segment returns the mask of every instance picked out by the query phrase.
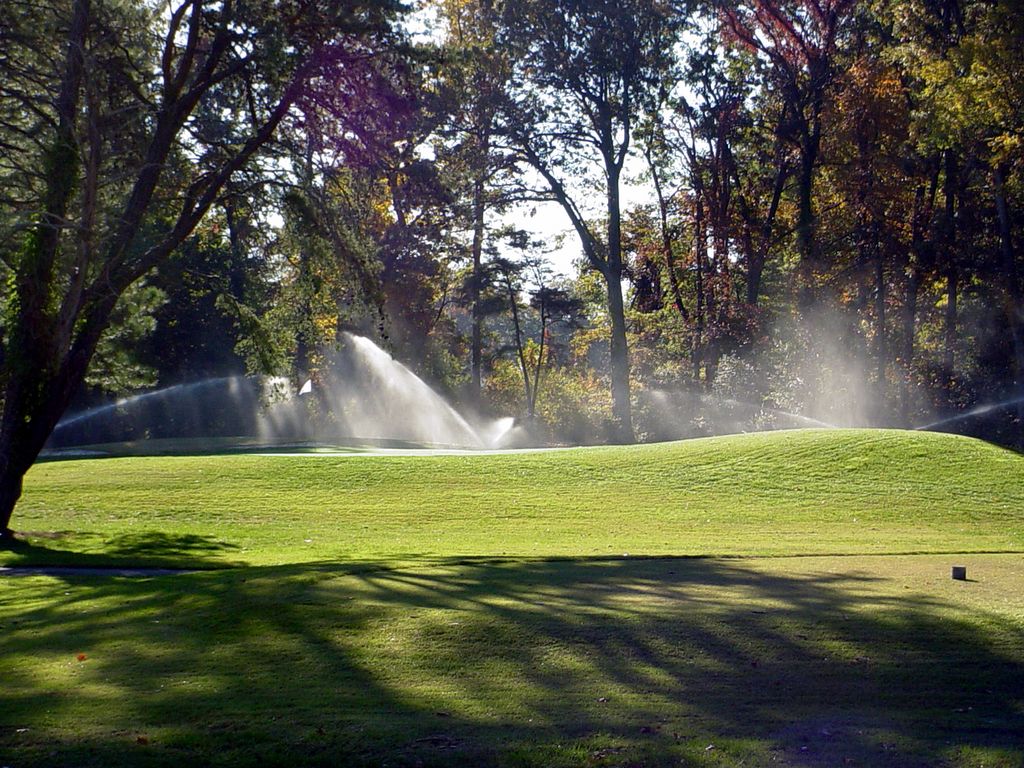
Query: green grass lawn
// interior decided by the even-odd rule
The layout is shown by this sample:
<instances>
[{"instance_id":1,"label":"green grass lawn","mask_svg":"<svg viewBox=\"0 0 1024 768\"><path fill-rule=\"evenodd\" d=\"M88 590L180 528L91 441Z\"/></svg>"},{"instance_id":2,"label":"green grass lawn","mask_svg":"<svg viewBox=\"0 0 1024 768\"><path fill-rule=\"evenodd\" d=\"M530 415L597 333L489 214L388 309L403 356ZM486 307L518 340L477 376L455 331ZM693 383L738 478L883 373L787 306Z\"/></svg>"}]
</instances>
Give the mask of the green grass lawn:
<instances>
[{"instance_id":1,"label":"green grass lawn","mask_svg":"<svg viewBox=\"0 0 1024 768\"><path fill-rule=\"evenodd\" d=\"M852 430L788 432L644 446L476 456L393 457L248 455L109 459L42 463L31 471L14 524L28 542L0 554L0 565L188 566L195 573L145 578L70 573L0 576L0 765L552 765L1024 766L1024 457L977 441L937 434ZM970 582L950 581L950 565L967 564Z\"/></svg>"}]
</instances>

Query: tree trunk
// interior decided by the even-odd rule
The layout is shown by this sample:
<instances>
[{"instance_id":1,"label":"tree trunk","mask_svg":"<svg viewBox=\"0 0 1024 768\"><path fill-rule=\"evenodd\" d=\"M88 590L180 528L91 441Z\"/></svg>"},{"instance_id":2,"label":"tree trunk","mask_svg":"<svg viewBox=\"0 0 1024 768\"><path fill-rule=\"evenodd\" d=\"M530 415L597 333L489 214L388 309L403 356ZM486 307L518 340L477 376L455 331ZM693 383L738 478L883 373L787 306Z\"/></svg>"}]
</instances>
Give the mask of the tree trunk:
<instances>
[{"instance_id":1,"label":"tree trunk","mask_svg":"<svg viewBox=\"0 0 1024 768\"><path fill-rule=\"evenodd\" d=\"M1012 218L1005 192L1005 182L1006 168L998 163L993 169L993 185L1000 236L1000 252L1006 285L1007 313L1014 350L1015 369L1014 384L1014 396L1024 395L1024 304L1021 291L1019 270L1017 266L1012 237ZM1024 431L1024 403L1018 403L1017 410L1019 427Z\"/></svg>"},{"instance_id":2,"label":"tree trunk","mask_svg":"<svg viewBox=\"0 0 1024 768\"><path fill-rule=\"evenodd\" d=\"M547 327L549 318L547 316L546 311L542 304L541 313L541 326L539 340L539 345L537 363L535 367L534 373L529 412L532 416L536 414L536 405L538 398L541 372L544 362L544 357L546 346Z\"/></svg>"},{"instance_id":3,"label":"tree trunk","mask_svg":"<svg viewBox=\"0 0 1024 768\"><path fill-rule=\"evenodd\" d=\"M926 196L925 186L919 186L915 193L911 224L911 246L906 273L906 290L902 316L902 368L900 405L902 423L907 427L911 426L910 415L910 399L916 336L916 316L920 290L926 270L933 264L933 242L925 235L931 231L941 166L940 157L934 155L926 164L931 173Z\"/></svg>"},{"instance_id":4,"label":"tree trunk","mask_svg":"<svg viewBox=\"0 0 1024 768\"><path fill-rule=\"evenodd\" d=\"M482 332L483 314L481 310L482 256L485 216L484 189L483 180L479 177L474 181L473 204L472 272L470 290L470 298L472 310L471 359L470 393L475 403L479 402L481 390L482 344Z\"/></svg>"},{"instance_id":5,"label":"tree trunk","mask_svg":"<svg viewBox=\"0 0 1024 768\"><path fill-rule=\"evenodd\" d=\"M706 309L706 301L704 279L704 271L706 260L706 243L702 189L701 184L695 184L695 232L694 249L696 306L692 353L693 379L696 384L700 384L703 362L704 333Z\"/></svg>"},{"instance_id":6,"label":"tree trunk","mask_svg":"<svg viewBox=\"0 0 1024 768\"><path fill-rule=\"evenodd\" d=\"M621 443L630 443L635 441L632 424L629 379L629 366L623 296L621 282L621 270L605 275L607 286L609 312L612 324L610 346L610 365L613 417L615 424L614 441Z\"/></svg>"},{"instance_id":7,"label":"tree trunk","mask_svg":"<svg viewBox=\"0 0 1024 768\"><path fill-rule=\"evenodd\" d=\"M656 163L651 153L645 149L645 155L647 159L658 202L662 250L674 303L677 311L684 322L689 320L689 314L683 301L676 270L672 238L669 223L668 201L665 197Z\"/></svg>"},{"instance_id":8,"label":"tree trunk","mask_svg":"<svg viewBox=\"0 0 1024 768\"><path fill-rule=\"evenodd\" d=\"M918 297L921 279L919 264L915 262L908 266L905 290L905 295L902 311L902 350L901 357L902 369L900 379L900 414L901 422L904 427L910 427L910 404L911 382L915 349L916 320Z\"/></svg>"},{"instance_id":9,"label":"tree trunk","mask_svg":"<svg viewBox=\"0 0 1024 768\"><path fill-rule=\"evenodd\" d=\"M815 239L815 221L813 207L813 185L817 151L816 142L809 138L802 143L798 181L798 211L796 227L796 243L799 256L798 279L798 303L801 309L806 310L813 306L815 299L815 282L818 268Z\"/></svg>"},{"instance_id":10,"label":"tree trunk","mask_svg":"<svg viewBox=\"0 0 1024 768\"><path fill-rule=\"evenodd\" d=\"M916 320L918 297L920 285L924 238L923 232L924 186L919 186L915 192L913 208L910 221L911 243L901 262L902 271L905 276L904 300L901 309L901 347L899 355L899 413L900 425L910 428L910 409L911 381L915 348Z\"/></svg>"},{"instance_id":11,"label":"tree trunk","mask_svg":"<svg viewBox=\"0 0 1024 768\"><path fill-rule=\"evenodd\" d=\"M583 249L592 267L601 273L606 283L608 310L612 327L609 347L613 426L612 440L622 443L635 442L631 411L629 373L629 360L622 288L623 265L622 260L620 193L619 183L628 148L628 141L616 149L610 114L606 109L599 133L606 174L606 202L607 206L606 239L603 246L591 230L562 184L546 165L527 139L520 138L518 142L528 161L545 179L555 199L564 209L580 238ZM625 126L625 135L629 137L629 127Z\"/></svg>"},{"instance_id":12,"label":"tree trunk","mask_svg":"<svg viewBox=\"0 0 1024 768\"><path fill-rule=\"evenodd\" d=\"M505 279L505 284L508 295L513 323L516 351L524 388L524 401L527 411L527 419L532 421L534 416L533 404L534 400L531 390L530 376L525 356L524 343L518 309L518 300L516 288L511 279L506 272Z\"/></svg>"},{"instance_id":13,"label":"tree trunk","mask_svg":"<svg viewBox=\"0 0 1024 768\"><path fill-rule=\"evenodd\" d=\"M87 319L71 351L61 356L41 344L33 347L17 346L7 348L9 355L18 361L7 382L0 425L0 538L11 539L10 519L21 493L23 477L32 466L74 394L82 382L102 329L107 324L114 302L110 301L97 309L96 315Z\"/></svg>"},{"instance_id":14,"label":"tree trunk","mask_svg":"<svg viewBox=\"0 0 1024 768\"><path fill-rule=\"evenodd\" d=\"M850 356L854 359L858 378L857 387L861 393L869 393L869 346L868 329L870 322L868 310L873 278L874 244L871 238L871 229L866 210L867 204L864 187L862 183L859 187L857 204L858 210L856 227L857 257L855 274L857 289L854 311L847 324L849 338L847 343Z\"/></svg>"},{"instance_id":15,"label":"tree trunk","mask_svg":"<svg viewBox=\"0 0 1024 768\"><path fill-rule=\"evenodd\" d=\"M888 408L886 404L887 384L886 376L888 349L886 337L886 292L884 254L884 248L877 247L875 265L875 351L876 372L875 381L875 409L880 425L885 425Z\"/></svg>"},{"instance_id":16,"label":"tree trunk","mask_svg":"<svg viewBox=\"0 0 1024 768\"><path fill-rule=\"evenodd\" d=\"M629 375L629 362L622 285L621 218L618 172L609 174L608 186L607 263L604 275L607 287L608 305L612 328L610 343L610 367L614 433L613 439L620 443L631 443L635 441L632 420Z\"/></svg>"},{"instance_id":17,"label":"tree trunk","mask_svg":"<svg viewBox=\"0 0 1024 768\"><path fill-rule=\"evenodd\" d=\"M730 150L729 155L733 180L736 188L736 198L741 219L743 223L741 241L744 261L746 262L746 303L756 305L760 295L763 273L771 246L775 223L781 199L790 171L785 159L785 154L781 137L776 140L775 154L776 162L772 193L767 212L757 225L755 214L744 191L735 161ZM756 245L754 235L755 228L759 231Z\"/></svg>"},{"instance_id":18,"label":"tree trunk","mask_svg":"<svg viewBox=\"0 0 1024 768\"><path fill-rule=\"evenodd\" d=\"M958 181L958 162L953 150L946 150L945 162L944 197L945 206L944 221L944 244L946 291L947 302L945 313L944 344L944 365L946 398L949 405L953 405L954 372L957 335L958 294L956 210L956 196Z\"/></svg>"},{"instance_id":19,"label":"tree trunk","mask_svg":"<svg viewBox=\"0 0 1024 768\"><path fill-rule=\"evenodd\" d=\"M948 265L946 272L946 305L944 323L944 363L946 396L948 405L953 405L955 380L954 371L956 359L957 326L958 312L958 274L954 265Z\"/></svg>"},{"instance_id":20,"label":"tree trunk","mask_svg":"<svg viewBox=\"0 0 1024 768\"><path fill-rule=\"evenodd\" d=\"M784 159L779 159L771 199L767 214L762 224L760 237L757 249L757 255L751 266L751 273L748 277L747 294L747 301L751 304L756 304L760 293L763 271L771 245L775 222L783 193L790 173L789 169ZM775 153L781 156L781 152Z\"/></svg>"},{"instance_id":21,"label":"tree trunk","mask_svg":"<svg viewBox=\"0 0 1024 768\"><path fill-rule=\"evenodd\" d=\"M23 478L36 459L53 427L42 429L47 420L55 424L64 407L54 414L45 412L46 402L40 398L40 392L33 392L28 397L19 382L12 381L5 394L4 412L0 426L0 538L13 538L13 532L10 528L10 522L13 511L22 493Z\"/></svg>"},{"instance_id":22,"label":"tree trunk","mask_svg":"<svg viewBox=\"0 0 1024 768\"><path fill-rule=\"evenodd\" d=\"M3 468L0 472L0 543L14 539L14 533L9 526L10 520L15 507L22 494L22 479L27 469L19 471L14 467L7 464L5 459L0 464Z\"/></svg>"},{"instance_id":23,"label":"tree trunk","mask_svg":"<svg viewBox=\"0 0 1024 768\"><path fill-rule=\"evenodd\" d=\"M17 392L12 392L12 387L8 385L2 422L0 426L0 540L13 538L13 532L10 528L10 521L15 507L22 493L23 477L34 461L41 447L33 451L25 434L29 427L22 414L21 398Z\"/></svg>"},{"instance_id":24,"label":"tree trunk","mask_svg":"<svg viewBox=\"0 0 1024 768\"><path fill-rule=\"evenodd\" d=\"M750 305L756 305L759 298L765 261L764 255L759 249L755 249L751 242L744 249L747 254L747 270L745 292L745 302ZM750 240L746 236L744 240Z\"/></svg>"},{"instance_id":25,"label":"tree trunk","mask_svg":"<svg viewBox=\"0 0 1024 768\"><path fill-rule=\"evenodd\" d=\"M0 532L9 538L11 513L20 493L23 476L34 461L80 384L118 301L130 285L164 261L188 237L234 175L270 138L299 95L307 69L299 66L275 107L237 150L190 181L176 209L161 207L163 213L173 213L165 230L140 253L136 237L145 222L175 143L201 101L226 79L244 74L244 68L222 62L234 38L235 23L222 23L210 38L190 33L183 53L172 62L168 58L178 26L172 21L165 45L163 80L140 165L129 172L127 194L112 212L101 252L91 263L80 263L79 270L95 267L91 284L67 287L68 274L55 274L58 250L76 239L80 255L90 250L92 211L85 212L85 231L65 215L79 183L78 160L83 149L75 124L81 121L81 97L91 0L74 0L63 72L56 100L56 128L41 168L44 184L38 223L29 233L16 267L5 356L6 386L0 426ZM92 180L86 177L83 198L89 198ZM199 25L200 6L193 6L193 23ZM202 64L195 55L201 37L203 48Z\"/></svg>"},{"instance_id":26,"label":"tree trunk","mask_svg":"<svg viewBox=\"0 0 1024 768\"><path fill-rule=\"evenodd\" d=\"M85 64L84 60L85 42L91 9L89 0L76 0L69 28L62 79L55 104L58 121L56 132L46 158L46 190L43 197L44 214L26 239L23 257L15 272L13 302L17 309L17 319L11 324L4 360L8 372L0 424L0 538L11 539L10 519L21 493L23 476L31 466L70 399L70 392L60 399L57 386L69 360L59 318L53 307L56 258L68 208L76 187L79 169L75 125Z\"/></svg>"}]
</instances>

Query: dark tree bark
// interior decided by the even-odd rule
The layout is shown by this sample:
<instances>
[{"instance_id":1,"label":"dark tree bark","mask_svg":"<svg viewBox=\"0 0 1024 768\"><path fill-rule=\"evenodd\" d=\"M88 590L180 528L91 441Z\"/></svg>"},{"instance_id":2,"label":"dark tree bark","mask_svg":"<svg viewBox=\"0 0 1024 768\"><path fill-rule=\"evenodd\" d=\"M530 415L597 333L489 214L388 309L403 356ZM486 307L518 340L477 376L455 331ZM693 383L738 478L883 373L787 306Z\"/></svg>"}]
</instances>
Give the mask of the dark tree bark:
<instances>
[{"instance_id":1,"label":"dark tree bark","mask_svg":"<svg viewBox=\"0 0 1024 768\"><path fill-rule=\"evenodd\" d=\"M658 203L660 233L662 253L668 278L674 306L683 321L689 321L689 314L682 297L676 265L674 251L674 240L669 222L669 201L665 194L663 183L653 154L649 146L644 148L644 153L647 160Z\"/></svg>"},{"instance_id":2,"label":"dark tree bark","mask_svg":"<svg viewBox=\"0 0 1024 768\"><path fill-rule=\"evenodd\" d=\"M607 288L608 306L612 325L610 344L610 367L613 416L616 431L615 441L631 444L635 439L632 424L631 402L629 378L630 368L626 333L625 310L622 289L623 266L622 257L620 175L626 152L619 153L612 150L605 166L609 169L607 193L608 222L607 227L607 252L604 275ZM607 149L612 149L609 142Z\"/></svg>"},{"instance_id":3,"label":"dark tree bark","mask_svg":"<svg viewBox=\"0 0 1024 768\"><path fill-rule=\"evenodd\" d=\"M945 284L946 305L944 316L944 344L943 363L945 374L945 387L947 400L950 405L954 403L955 367L956 359L959 291L959 274L957 268L952 265L947 265L944 276Z\"/></svg>"},{"instance_id":4,"label":"dark tree bark","mask_svg":"<svg viewBox=\"0 0 1024 768\"><path fill-rule=\"evenodd\" d=\"M910 412L911 384L915 354L916 325L919 295L925 274L932 267L934 243L930 239L941 165L939 157L932 157L927 164L931 176L927 191L924 185L918 186L915 193L910 225L911 235L910 251L907 258L904 300L901 312L901 340L900 413L901 423L907 427L911 427Z\"/></svg>"},{"instance_id":5,"label":"dark tree bark","mask_svg":"<svg viewBox=\"0 0 1024 768\"><path fill-rule=\"evenodd\" d=\"M529 369L525 355L525 346L519 312L517 289L509 273L505 273L503 277L508 296L513 323L516 351L524 388L524 401L527 407L527 418L532 421L535 415L534 410L535 402Z\"/></svg>"},{"instance_id":6,"label":"dark tree bark","mask_svg":"<svg viewBox=\"0 0 1024 768\"><path fill-rule=\"evenodd\" d=\"M75 133L84 70L85 40L90 22L91 4L88 0L75 0L68 33L62 76L55 104L57 126L47 159L44 213L29 235L23 258L15 273L18 320L12 325L5 353L8 375L0 424L0 538L11 538L10 519L22 491L22 478L34 462L70 398L70 393L62 393L61 381L73 378L72 359L61 360L61 328L48 307L62 226L78 181L78 155Z\"/></svg>"},{"instance_id":7,"label":"dark tree bark","mask_svg":"<svg viewBox=\"0 0 1024 768\"><path fill-rule=\"evenodd\" d=\"M797 176L797 219L795 232L797 249L800 259L798 269L798 304L805 310L809 309L815 304L817 274L820 267L816 234L816 219L814 211L814 184L820 140L820 123L816 115L813 124L806 126L806 136L800 141L800 158Z\"/></svg>"},{"instance_id":8,"label":"dark tree bark","mask_svg":"<svg viewBox=\"0 0 1024 768\"><path fill-rule=\"evenodd\" d=\"M1015 367L1013 384L1015 397L1024 394L1024 302L1022 302L1022 292L1013 241L1013 226L1011 210L1006 196L1005 187L1007 168L1002 164L996 164L993 169L993 192L996 205L1003 278L1005 284L1006 312L1013 345ZM1018 403L1017 408L1018 422L1024 430L1024 403Z\"/></svg>"},{"instance_id":9,"label":"dark tree bark","mask_svg":"<svg viewBox=\"0 0 1024 768\"><path fill-rule=\"evenodd\" d=\"M541 325L538 343L538 351L537 362L533 374L532 391L530 395L528 413L532 419L536 416L536 409L539 393L541 372L545 362L544 357L546 348L547 334L547 328L549 319L543 307L540 309L541 319Z\"/></svg>"},{"instance_id":10,"label":"dark tree bark","mask_svg":"<svg viewBox=\"0 0 1024 768\"><path fill-rule=\"evenodd\" d=\"M918 259L914 257L912 261L907 265L903 304L901 310L901 363L899 396L900 422L904 427L910 427L911 386L915 351L915 341L918 299L921 281L921 272Z\"/></svg>"},{"instance_id":11,"label":"dark tree bark","mask_svg":"<svg viewBox=\"0 0 1024 768\"><path fill-rule=\"evenodd\" d=\"M473 234L471 247L472 267L470 290L470 297L472 316L471 347L471 375L470 380L471 396L475 402L479 401L481 391L482 337L483 315L481 303L481 288L483 280L482 259L486 207L484 197L484 182L482 178L474 179L472 208L473 222Z\"/></svg>"},{"instance_id":12,"label":"dark tree bark","mask_svg":"<svg viewBox=\"0 0 1024 768\"><path fill-rule=\"evenodd\" d=\"M761 292L763 275L772 243L775 224L784 189L791 172L784 158L781 147L777 147L776 155L778 160L772 186L772 191L767 211L759 225L756 224L754 211L737 178L737 202L743 222L743 235L742 240L743 252L746 263L746 302L751 305L757 305ZM759 231L756 243L753 234L755 228Z\"/></svg>"},{"instance_id":13,"label":"dark tree bark","mask_svg":"<svg viewBox=\"0 0 1024 768\"><path fill-rule=\"evenodd\" d=\"M956 201L958 188L958 159L953 150L947 150L945 156L945 173L943 193L945 206L943 224L943 251L945 262L943 271L945 282L946 303L944 321L944 347L943 362L945 374L945 389L947 401L952 406L954 397L955 371L957 340L959 277L957 251Z\"/></svg>"},{"instance_id":14,"label":"dark tree bark","mask_svg":"<svg viewBox=\"0 0 1024 768\"><path fill-rule=\"evenodd\" d=\"M888 346L886 332L886 304L887 286L885 272L884 249L878 247L875 262L875 347L874 352L876 368L875 375L875 409L880 419L879 423L884 424L887 416L887 386Z\"/></svg>"},{"instance_id":15,"label":"dark tree bark","mask_svg":"<svg viewBox=\"0 0 1024 768\"><path fill-rule=\"evenodd\" d=\"M704 360L704 335L707 305L705 287L705 277L707 258L704 209L702 185L696 183L694 191L694 256L695 278L695 314L694 331L691 358L694 382L699 384Z\"/></svg>"}]
</instances>

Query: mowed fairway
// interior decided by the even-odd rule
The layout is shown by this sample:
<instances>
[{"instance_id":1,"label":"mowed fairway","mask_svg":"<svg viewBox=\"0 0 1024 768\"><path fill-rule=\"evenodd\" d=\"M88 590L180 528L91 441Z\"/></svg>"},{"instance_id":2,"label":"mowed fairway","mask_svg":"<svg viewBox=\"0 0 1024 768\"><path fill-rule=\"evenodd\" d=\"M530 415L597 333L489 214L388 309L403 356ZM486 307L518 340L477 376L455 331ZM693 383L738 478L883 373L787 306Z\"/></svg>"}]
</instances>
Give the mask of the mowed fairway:
<instances>
[{"instance_id":1,"label":"mowed fairway","mask_svg":"<svg viewBox=\"0 0 1024 768\"><path fill-rule=\"evenodd\" d=\"M1024 456L976 441L938 434L850 430L785 432L642 446L471 456L221 456L112 459L41 464L31 471L14 523L30 543L0 554L0 565L152 566L202 568L195 573L145 577L87 573L25 574L0 578L0 765L574 765L1024 766ZM950 565L967 564L969 582L950 581Z\"/></svg>"}]
</instances>

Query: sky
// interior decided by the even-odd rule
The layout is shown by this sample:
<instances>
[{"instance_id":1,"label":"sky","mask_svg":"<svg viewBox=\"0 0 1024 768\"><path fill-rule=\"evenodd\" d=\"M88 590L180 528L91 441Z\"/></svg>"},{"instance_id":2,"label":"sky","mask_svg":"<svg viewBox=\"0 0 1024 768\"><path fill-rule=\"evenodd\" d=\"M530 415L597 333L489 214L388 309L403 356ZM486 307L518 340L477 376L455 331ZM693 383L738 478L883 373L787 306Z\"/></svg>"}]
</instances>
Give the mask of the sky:
<instances>
[{"instance_id":1,"label":"sky","mask_svg":"<svg viewBox=\"0 0 1024 768\"><path fill-rule=\"evenodd\" d=\"M576 274L575 262L584 258L580 240L564 210L556 202L523 204L512 208L508 213L493 221L488 222L489 226L511 225L529 231L536 238L550 246L558 245L548 255L549 263L555 273L569 278ZM621 186L622 211L653 202L651 190L645 185L624 181ZM596 217L601 215L604 203L602 199L592 201L591 205L586 207L587 213ZM627 161L627 173L623 176L630 178L639 175L639 160Z\"/></svg>"}]
</instances>

